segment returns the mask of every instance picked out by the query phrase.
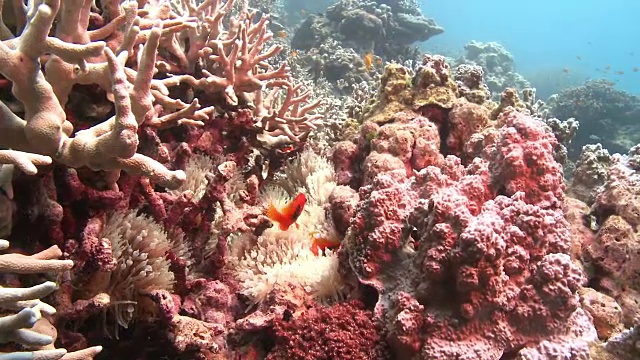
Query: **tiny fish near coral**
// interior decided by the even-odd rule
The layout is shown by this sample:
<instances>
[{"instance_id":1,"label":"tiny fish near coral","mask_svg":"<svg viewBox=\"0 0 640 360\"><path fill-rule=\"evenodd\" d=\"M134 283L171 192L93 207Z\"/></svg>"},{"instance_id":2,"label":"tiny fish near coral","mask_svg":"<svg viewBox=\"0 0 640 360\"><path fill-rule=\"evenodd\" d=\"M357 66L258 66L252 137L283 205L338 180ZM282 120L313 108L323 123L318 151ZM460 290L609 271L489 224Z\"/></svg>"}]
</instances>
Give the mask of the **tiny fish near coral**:
<instances>
[{"instance_id":1,"label":"tiny fish near coral","mask_svg":"<svg viewBox=\"0 0 640 360\"><path fill-rule=\"evenodd\" d=\"M273 221L279 223L280 229L286 231L292 224L296 223L296 227L298 227L296 221L301 214L307 201L306 196L302 193L300 193L288 204L281 210L277 209L271 202L268 207L266 211L266 215Z\"/></svg>"},{"instance_id":2,"label":"tiny fish near coral","mask_svg":"<svg viewBox=\"0 0 640 360\"><path fill-rule=\"evenodd\" d=\"M373 52L370 51L365 54L363 59L365 64L366 71L369 72L371 69L373 62Z\"/></svg>"}]
</instances>

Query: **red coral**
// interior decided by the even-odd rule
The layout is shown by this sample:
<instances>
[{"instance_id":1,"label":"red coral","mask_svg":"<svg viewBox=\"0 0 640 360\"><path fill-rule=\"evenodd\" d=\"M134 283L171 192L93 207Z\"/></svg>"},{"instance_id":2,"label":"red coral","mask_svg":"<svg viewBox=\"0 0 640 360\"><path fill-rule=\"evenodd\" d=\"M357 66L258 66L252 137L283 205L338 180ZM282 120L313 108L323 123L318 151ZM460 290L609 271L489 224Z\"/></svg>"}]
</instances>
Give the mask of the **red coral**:
<instances>
[{"instance_id":1,"label":"red coral","mask_svg":"<svg viewBox=\"0 0 640 360\"><path fill-rule=\"evenodd\" d=\"M332 219L338 232L344 235L348 229L350 220L355 215L355 208L359 199L356 191L346 186L337 186L332 192L329 198L330 207Z\"/></svg>"},{"instance_id":2,"label":"red coral","mask_svg":"<svg viewBox=\"0 0 640 360\"><path fill-rule=\"evenodd\" d=\"M358 302L348 302L334 305L330 307L315 307L310 309L297 318L291 321L277 321L274 328L275 338L275 346L269 354L267 360L285 359L292 360L300 359L305 360L339 359L362 360L388 359L385 346L378 328L371 319L371 312L364 310L362 304Z\"/></svg>"},{"instance_id":3,"label":"red coral","mask_svg":"<svg viewBox=\"0 0 640 360\"><path fill-rule=\"evenodd\" d=\"M354 171L355 163L358 153L358 149L357 145L349 141L343 141L336 144L333 151L332 158L336 173L337 183L341 185L349 185L354 179Z\"/></svg>"},{"instance_id":4,"label":"red coral","mask_svg":"<svg viewBox=\"0 0 640 360\"><path fill-rule=\"evenodd\" d=\"M363 201L358 205L355 216L351 221L350 233L345 240L349 250L351 265L362 280L371 281L370 285L378 287L375 283L384 265L390 264L394 258L395 253L403 247L403 234L407 217L416 206L418 199L417 193L411 190L409 182L400 180L404 174L404 170L400 172L394 172L378 175L371 185L360 188L360 197Z\"/></svg>"},{"instance_id":5,"label":"red coral","mask_svg":"<svg viewBox=\"0 0 640 360\"><path fill-rule=\"evenodd\" d=\"M527 116L513 113L507 116L505 124L497 133L497 140L486 147L483 158L475 159L465 168L458 157L448 156L440 167L430 166L420 172L411 182L393 172L378 174L370 185L361 189L359 203L345 242L350 264L362 283L373 286L380 294L374 313L388 324L390 344L399 358L411 358L418 355L429 359L496 358L566 330L564 324L579 306L577 292L585 278L567 254L571 243L569 227L562 212L563 190L562 170L553 157L555 138L538 122Z\"/></svg>"}]
</instances>

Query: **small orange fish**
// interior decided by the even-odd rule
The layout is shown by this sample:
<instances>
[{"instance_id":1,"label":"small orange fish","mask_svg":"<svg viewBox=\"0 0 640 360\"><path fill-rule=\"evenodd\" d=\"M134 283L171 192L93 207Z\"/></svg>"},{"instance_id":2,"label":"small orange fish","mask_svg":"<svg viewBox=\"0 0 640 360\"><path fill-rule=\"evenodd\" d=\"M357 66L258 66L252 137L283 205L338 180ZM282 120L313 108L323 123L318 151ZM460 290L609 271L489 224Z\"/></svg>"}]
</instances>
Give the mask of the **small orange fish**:
<instances>
[{"instance_id":1,"label":"small orange fish","mask_svg":"<svg viewBox=\"0 0 640 360\"><path fill-rule=\"evenodd\" d=\"M279 31L275 33L276 37L281 38L285 38L287 35L286 31L282 30Z\"/></svg>"},{"instance_id":2,"label":"small orange fish","mask_svg":"<svg viewBox=\"0 0 640 360\"><path fill-rule=\"evenodd\" d=\"M323 252L327 249L335 249L339 247L340 246L340 242L335 241L319 237L313 237L313 242L311 248L312 253L316 256L320 253L325 253Z\"/></svg>"},{"instance_id":3,"label":"small orange fish","mask_svg":"<svg viewBox=\"0 0 640 360\"><path fill-rule=\"evenodd\" d=\"M296 150L297 149L293 146L289 145L287 146L285 146L279 149L276 149L280 152L285 154L288 153L289 153Z\"/></svg>"},{"instance_id":4,"label":"small orange fish","mask_svg":"<svg viewBox=\"0 0 640 360\"><path fill-rule=\"evenodd\" d=\"M295 222L301 214L307 201L306 196L302 193L300 193L288 204L283 209L279 210L273 204L269 204L265 214L273 221L279 223L279 226L282 231L286 231L294 222L298 228L300 226Z\"/></svg>"},{"instance_id":5,"label":"small orange fish","mask_svg":"<svg viewBox=\"0 0 640 360\"><path fill-rule=\"evenodd\" d=\"M369 72L372 66L373 62L373 53L370 51L364 55L364 57L365 67L367 71L368 72Z\"/></svg>"},{"instance_id":6,"label":"small orange fish","mask_svg":"<svg viewBox=\"0 0 640 360\"><path fill-rule=\"evenodd\" d=\"M291 51L290 55L292 58L296 58L298 55L297 51L296 50L292 50L294 51Z\"/></svg>"}]
</instances>

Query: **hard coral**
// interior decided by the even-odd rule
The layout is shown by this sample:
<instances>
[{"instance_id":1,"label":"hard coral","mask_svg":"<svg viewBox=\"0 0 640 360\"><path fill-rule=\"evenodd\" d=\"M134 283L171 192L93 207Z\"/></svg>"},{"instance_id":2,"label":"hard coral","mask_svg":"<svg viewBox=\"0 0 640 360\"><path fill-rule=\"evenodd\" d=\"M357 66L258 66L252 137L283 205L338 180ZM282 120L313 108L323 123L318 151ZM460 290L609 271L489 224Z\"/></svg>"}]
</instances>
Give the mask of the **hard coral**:
<instances>
[{"instance_id":1,"label":"hard coral","mask_svg":"<svg viewBox=\"0 0 640 360\"><path fill-rule=\"evenodd\" d=\"M500 121L504 121L506 126L500 132L501 137L498 144L490 148L488 156L491 160L494 185L498 191L510 195L524 191L527 203L537 205L543 208L557 208L562 205L558 201L563 199L563 194L565 189L562 166L554 160L553 151L557 143L555 137L543 127L541 123L516 111L511 111L502 115Z\"/></svg>"},{"instance_id":2,"label":"hard coral","mask_svg":"<svg viewBox=\"0 0 640 360\"><path fill-rule=\"evenodd\" d=\"M102 346L97 346L69 353L64 349L56 349L54 345L57 335L56 331L47 318L55 314L56 309L50 305L40 300L57 289L57 285L52 280L27 288L17 288L0 286L0 295L2 312L17 311L17 314L0 316L0 343L5 344L10 342L16 344L9 347L3 346L0 358L23 359L92 359L102 351ZM32 274L48 272L62 273L69 270L73 265L73 260L57 260L63 254L57 246L52 247L30 256L19 254L6 254L0 255L0 273L14 272L20 274ZM5 240L0 240L0 250L6 249L10 244Z\"/></svg>"},{"instance_id":3,"label":"hard coral","mask_svg":"<svg viewBox=\"0 0 640 360\"><path fill-rule=\"evenodd\" d=\"M267 356L268 360L288 359L293 360L324 360L335 359L378 360L388 358L379 328L375 325L370 312L362 309L362 304L355 302L348 302L334 305L330 307L314 307L308 310L300 316L289 321L283 320L276 322L274 329L275 346Z\"/></svg>"},{"instance_id":4,"label":"hard coral","mask_svg":"<svg viewBox=\"0 0 640 360\"><path fill-rule=\"evenodd\" d=\"M583 339L568 347L576 354L583 353L595 331L590 323L581 320L575 323L576 328L566 327L564 322L573 316L580 307L577 292L585 280L584 275L567 254L571 244L569 228L562 211L564 186L561 166L554 160L553 152L556 139L540 122L520 113L512 112L503 115L501 128L486 142L482 155L463 166L459 158L450 155L438 166L427 166L412 179L406 180L406 173L390 172L377 174L371 185L361 188L361 197L345 241L351 266L362 283L373 286L380 294L374 313L388 325L390 343L398 356L408 358L418 355L431 359L497 359L506 354L543 352L527 345L558 336L553 348L568 346L572 339Z\"/></svg>"}]
</instances>

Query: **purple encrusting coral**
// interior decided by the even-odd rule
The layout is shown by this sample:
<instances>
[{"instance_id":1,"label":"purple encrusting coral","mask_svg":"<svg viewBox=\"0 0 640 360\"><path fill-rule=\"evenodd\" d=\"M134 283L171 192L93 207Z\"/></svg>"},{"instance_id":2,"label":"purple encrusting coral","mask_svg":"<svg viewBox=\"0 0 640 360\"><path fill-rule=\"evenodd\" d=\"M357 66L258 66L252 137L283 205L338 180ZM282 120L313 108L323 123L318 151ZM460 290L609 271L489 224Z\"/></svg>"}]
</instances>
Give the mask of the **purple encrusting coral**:
<instances>
[{"instance_id":1,"label":"purple encrusting coral","mask_svg":"<svg viewBox=\"0 0 640 360\"><path fill-rule=\"evenodd\" d=\"M636 351L632 346L640 322L637 229L640 222L640 147L612 157L597 147L586 148L567 195L562 165L556 161L561 140L521 101L517 90L505 88L499 105L490 100L490 90L505 83L484 78L494 44L468 46L477 64L460 64L454 77L445 57L428 53L412 70L395 62L382 67L377 96L358 106L359 118L340 123L327 119L331 113L281 60L285 33L273 34L269 17L234 1L135 2L72 0L45 0L16 11L15 21L0 24L0 125L0 234L18 249L0 256L1 300L0 350L10 356L55 359L490 359L633 359ZM330 8L325 17L309 16L314 37L343 35L344 41L404 38L400 48L443 31L408 2L376 2L362 5L343 0ZM305 199L289 225L281 228L265 209L285 207L301 192ZM366 32L380 22L388 32ZM338 27L327 35L319 24ZM390 58L393 48L375 47ZM405 38L401 34L412 28L421 30ZM304 28L293 40L303 42ZM326 48L333 41L317 38ZM10 243L0 239L0 250Z\"/></svg>"}]
</instances>

